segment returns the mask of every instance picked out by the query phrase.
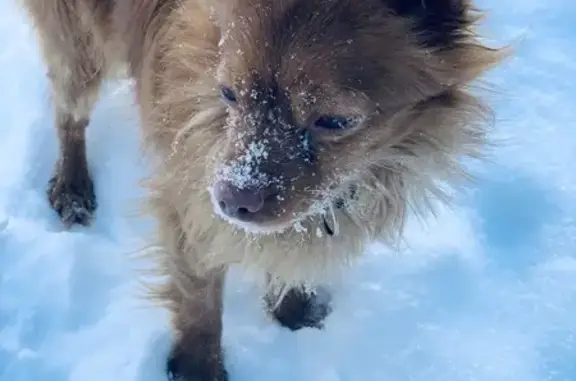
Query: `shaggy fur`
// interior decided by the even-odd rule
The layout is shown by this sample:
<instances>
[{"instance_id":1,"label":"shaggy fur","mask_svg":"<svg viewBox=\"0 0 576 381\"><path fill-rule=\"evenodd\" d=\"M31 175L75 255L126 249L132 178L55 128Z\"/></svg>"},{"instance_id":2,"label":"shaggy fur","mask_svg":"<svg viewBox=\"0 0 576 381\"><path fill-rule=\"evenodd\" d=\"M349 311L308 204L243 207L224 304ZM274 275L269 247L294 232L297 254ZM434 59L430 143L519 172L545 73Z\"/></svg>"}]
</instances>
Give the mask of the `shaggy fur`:
<instances>
[{"instance_id":1,"label":"shaggy fur","mask_svg":"<svg viewBox=\"0 0 576 381\"><path fill-rule=\"evenodd\" d=\"M481 156L490 111L468 89L469 84L501 60L502 52L483 46L473 32L479 17L469 0L93 0L21 0L35 23L52 86L61 153L49 191L51 203L66 224L88 224L96 205L85 157L84 134L101 81L114 69L124 64L136 82L143 135L155 165L150 182L149 210L159 222L158 269L168 280L155 294L172 310L176 339L167 369L174 380L226 380L220 344L223 282L227 266L234 263L267 275L271 290L266 301L279 322L290 328L321 325L300 312L314 309L315 299L298 288L305 284L318 285L340 272L374 240L396 242L410 207L418 213L428 213L433 198L445 199L443 185L454 185L467 176L460 159ZM259 213L227 214L215 188L222 183L239 190L247 189L263 198ZM325 123L342 115L348 128L328 129ZM282 301L276 288L293 287ZM325 307L318 320L330 311Z\"/></svg>"}]
</instances>

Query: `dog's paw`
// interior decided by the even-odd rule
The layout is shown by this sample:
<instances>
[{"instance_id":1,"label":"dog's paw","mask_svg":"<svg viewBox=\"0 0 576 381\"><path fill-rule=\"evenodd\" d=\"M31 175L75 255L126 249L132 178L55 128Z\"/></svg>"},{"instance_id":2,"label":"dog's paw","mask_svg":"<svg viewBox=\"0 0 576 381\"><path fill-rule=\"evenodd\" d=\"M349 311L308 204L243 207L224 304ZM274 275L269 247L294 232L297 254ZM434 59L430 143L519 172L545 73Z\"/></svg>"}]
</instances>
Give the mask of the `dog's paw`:
<instances>
[{"instance_id":1,"label":"dog's paw","mask_svg":"<svg viewBox=\"0 0 576 381\"><path fill-rule=\"evenodd\" d=\"M210 349L211 345L205 346L201 345L202 341L198 341L193 348L184 348L178 345L173 349L168 359L166 368L167 376L169 381L228 381L228 375L223 362L223 357L220 350L215 351Z\"/></svg>"},{"instance_id":2,"label":"dog's paw","mask_svg":"<svg viewBox=\"0 0 576 381\"><path fill-rule=\"evenodd\" d=\"M325 289L321 288L312 292L307 292L298 288L292 288L286 294L278 305L276 305L276 298L269 296L266 297L266 302L269 310L272 315L279 324L293 331L303 328L311 328L324 329L324 321L332 312L331 300L329 292Z\"/></svg>"},{"instance_id":3,"label":"dog's paw","mask_svg":"<svg viewBox=\"0 0 576 381\"><path fill-rule=\"evenodd\" d=\"M78 174L77 178L69 179L57 173L48 183L48 199L52 208L56 211L64 225L68 228L75 224L87 226L92 222L93 217L97 204L92 181L86 172L85 175Z\"/></svg>"}]
</instances>

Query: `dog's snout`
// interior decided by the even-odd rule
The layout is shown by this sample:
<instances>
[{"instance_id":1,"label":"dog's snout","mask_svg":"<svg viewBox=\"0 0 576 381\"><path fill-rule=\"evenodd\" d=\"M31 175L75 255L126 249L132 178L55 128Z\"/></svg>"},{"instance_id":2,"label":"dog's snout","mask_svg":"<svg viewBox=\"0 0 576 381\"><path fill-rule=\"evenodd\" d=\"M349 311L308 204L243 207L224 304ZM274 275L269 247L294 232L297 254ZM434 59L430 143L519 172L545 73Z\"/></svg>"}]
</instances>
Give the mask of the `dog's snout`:
<instances>
[{"instance_id":1,"label":"dog's snout","mask_svg":"<svg viewBox=\"0 0 576 381\"><path fill-rule=\"evenodd\" d=\"M222 212L228 216L249 221L265 208L266 200L269 196L270 190L266 188L262 189L258 189L253 187L240 188L227 181L220 181L215 184L214 193L214 197Z\"/></svg>"}]
</instances>

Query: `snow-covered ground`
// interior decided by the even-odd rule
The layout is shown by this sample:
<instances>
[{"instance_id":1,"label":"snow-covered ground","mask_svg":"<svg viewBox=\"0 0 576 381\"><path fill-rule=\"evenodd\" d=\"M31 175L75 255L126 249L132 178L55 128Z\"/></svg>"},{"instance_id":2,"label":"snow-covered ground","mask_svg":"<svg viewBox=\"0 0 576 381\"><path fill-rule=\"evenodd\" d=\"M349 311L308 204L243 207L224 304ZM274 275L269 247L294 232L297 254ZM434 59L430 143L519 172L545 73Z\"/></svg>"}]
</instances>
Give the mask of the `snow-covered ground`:
<instances>
[{"instance_id":1,"label":"snow-covered ground","mask_svg":"<svg viewBox=\"0 0 576 381\"><path fill-rule=\"evenodd\" d=\"M280 329L261 313L258 291L234 272L227 287L224 343L232 381L576 381L576 59L576 4L569 0L484 0L479 4L491 11L485 29L494 42L517 42L517 57L488 76L498 92L488 93L497 112L497 135L507 144L496 150L493 164L481 166L482 181L451 211L445 211L424 227L413 225L408 228L408 247L398 254L376 245L335 294L336 312L327 320L327 331L305 330L295 334ZM10 0L0 0L0 267L0 381L160 381L170 340L165 313L146 304L140 297L137 266L130 255L144 244L150 222L130 218L140 191L137 184L146 168L139 157L136 115L127 86L109 86L95 113L89 135L89 156L100 201L94 226L63 231L46 201L44 190L57 154L44 72L30 28Z\"/></svg>"}]
</instances>

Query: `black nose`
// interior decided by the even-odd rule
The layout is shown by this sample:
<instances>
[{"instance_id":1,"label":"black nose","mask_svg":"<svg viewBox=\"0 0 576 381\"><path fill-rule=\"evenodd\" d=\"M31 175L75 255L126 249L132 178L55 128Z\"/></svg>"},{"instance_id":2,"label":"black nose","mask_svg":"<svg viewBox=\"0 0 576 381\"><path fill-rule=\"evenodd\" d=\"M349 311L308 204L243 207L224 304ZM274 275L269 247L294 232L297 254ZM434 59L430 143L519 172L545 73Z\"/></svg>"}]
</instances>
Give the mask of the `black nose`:
<instances>
[{"instance_id":1,"label":"black nose","mask_svg":"<svg viewBox=\"0 0 576 381\"><path fill-rule=\"evenodd\" d=\"M226 181L220 181L215 184L214 193L214 197L222 211L226 215L244 220L261 211L264 207L266 195L266 191L250 187L240 189L240 188Z\"/></svg>"}]
</instances>

